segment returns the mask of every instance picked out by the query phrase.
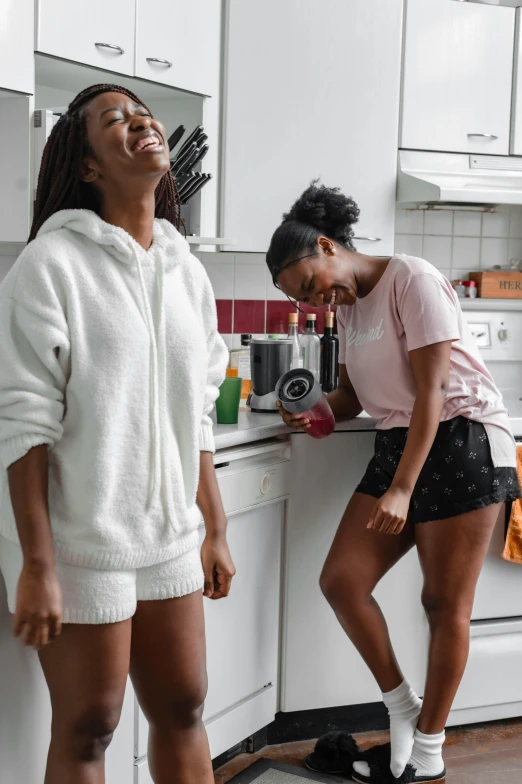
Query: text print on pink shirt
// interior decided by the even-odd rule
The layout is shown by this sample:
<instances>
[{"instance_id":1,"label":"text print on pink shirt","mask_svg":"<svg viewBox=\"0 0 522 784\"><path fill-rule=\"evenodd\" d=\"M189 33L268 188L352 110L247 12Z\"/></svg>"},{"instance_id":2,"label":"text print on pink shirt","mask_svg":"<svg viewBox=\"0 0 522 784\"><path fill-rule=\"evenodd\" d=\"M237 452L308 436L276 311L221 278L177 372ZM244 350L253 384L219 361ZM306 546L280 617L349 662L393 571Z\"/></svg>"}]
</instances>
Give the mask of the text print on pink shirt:
<instances>
[{"instance_id":1,"label":"text print on pink shirt","mask_svg":"<svg viewBox=\"0 0 522 784\"><path fill-rule=\"evenodd\" d=\"M363 332L359 330L356 330L349 326L346 332L346 346L353 346L351 345L359 346L364 345L370 342L377 341L383 337L384 333L382 329L383 320L382 318L377 326Z\"/></svg>"}]
</instances>

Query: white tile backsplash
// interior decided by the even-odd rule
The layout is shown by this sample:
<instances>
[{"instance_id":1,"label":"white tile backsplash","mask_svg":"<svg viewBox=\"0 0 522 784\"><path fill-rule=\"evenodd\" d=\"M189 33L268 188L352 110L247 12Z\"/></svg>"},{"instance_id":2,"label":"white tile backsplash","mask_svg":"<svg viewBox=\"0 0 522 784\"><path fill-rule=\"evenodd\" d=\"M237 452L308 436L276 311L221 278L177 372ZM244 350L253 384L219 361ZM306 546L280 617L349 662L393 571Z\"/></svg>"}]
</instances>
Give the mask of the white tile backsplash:
<instances>
[{"instance_id":1,"label":"white tile backsplash","mask_svg":"<svg viewBox=\"0 0 522 784\"><path fill-rule=\"evenodd\" d=\"M423 253L423 235L408 235L406 234L402 235L398 234L395 238L395 253L400 254L404 254L412 256L422 257Z\"/></svg>"},{"instance_id":2,"label":"white tile backsplash","mask_svg":"<svg viewBox=\"0 0 522 784\"><path fill-rule=\"evenodd\" d=\"M453 232L453 212L449 210L439 211L428 210L425 212L424 223L424 235L446 235L451 236Z\"/></svg>"},{"instance_id":3,"label":"white tile backsplash","mask_svg":"<svg viewBox=\"0 0 522 784\"><path fill-rule=\"evenodd\" d=\"M482 219L482 237L509 237L510 225L510 215L507 213L484 213Z\"/></svg>"},{"instance_id":4,"label":"white tile backsplash","mask_svg":"<svg viewBox=\"0 0 522 784\"><path fill-rule=\"evenodd\" d=\"M398 209L396 215L396 234L423 234L424 228L424 211L418 210L408 210Z\"/></svg>"},{"instance_id":5,"label":"white tile backsplash","mask_svg":"<svg viewBox=\"0 0 522 784\"><path fill-rule=\"evenodd\" d=\"M201 253L201 259L209 277L214 293L215 299L233 299L234 291L234 265L234 259L227 254L213 253ZM221 260L221 256L225 256L225 260Z\"/></svg>"},{"instance_id":6,"label":"white tile backsplash","mask_svg":"<svg viewBox=\"0 0 522 784\"><path fill-rule=\"evenodd\" d=\"M235 267L234 299L251 300L265 300L266 296L266 276L267 268L263 257L258 260L253 259L245 260L245 254L236 256Z\"/></svg>"},{"instance_id":7,"label":"white tile backsplash","mask_svg":"<svg viewBox=\"0 0 522 784\"><path fill-rule=\"evenodd\" d=\"M453 236L472 237L480 237L481 231L482 214L479 212L467 211L455 211L453 225Z\"/></svg>"},{"instance_id":8,"label":"white tile backsplash","mask_svg":"<svg viewBox=\"0 0 522 784\"><path fill-rule=\"evenodd\" d=\"M457 236L453 238L452 266L472 270L478 269L480 265L481 242L479 238L473 237L463 237Z\"/></svg>"},{"instance_id":9,"label":"white tile backsplash","mask_svg":"<svg viewBox=\"0 0 522 784\"><path fill-rule=\"evenodd\" d=\"M482 241L481 267L485 269L495 265L505 266L508 262L509 242L508 238L483 238Z\"/></svg>"},{"instance_id":10,"label":"white tile backsplash","mask_svg":"<svg viewBox=\"0 0 522 784\"><path fill-rule=\"evenodd\" d=\"M510 237L518 239L522 238L522 210L515 210L511 212L510 219Z\"/></svg>"},{"instance_id":11,"label":"white tile backsplash","mask_svg":"<svg viewBox=\"0 0 522 784\"><path fill-rule=\"evenodd\" d=\"M522 259L522 239L511 239L509 242L509 249L508 256L510 261L513 259Z\"/></svg>"},{"instance_id":12,"label":"white tile backsplash","mask_svg":"<svg viewBox=\"0 0 522 784\"><path fill-rule=\"evenodd\" d=\"M466 277L471 270L486 269L496 264L506 265L510 259L522 259L522 208L502 205L493 213L470 210L411 210L397 209L395 245L396 251L421 256L436 266L450 279Z\"/></svg>"},{"instance_id":13,"label":"white tile backsplash","mask_svg":"<svg viewBox=\"0 0 522 784\"><path fill-rule=\"evenodd\" d=\"M452 237L440 236L424 236L423 253L424 258L439 268L449 268L451 264L452 250Z\"/></svg>"}]
</instances>

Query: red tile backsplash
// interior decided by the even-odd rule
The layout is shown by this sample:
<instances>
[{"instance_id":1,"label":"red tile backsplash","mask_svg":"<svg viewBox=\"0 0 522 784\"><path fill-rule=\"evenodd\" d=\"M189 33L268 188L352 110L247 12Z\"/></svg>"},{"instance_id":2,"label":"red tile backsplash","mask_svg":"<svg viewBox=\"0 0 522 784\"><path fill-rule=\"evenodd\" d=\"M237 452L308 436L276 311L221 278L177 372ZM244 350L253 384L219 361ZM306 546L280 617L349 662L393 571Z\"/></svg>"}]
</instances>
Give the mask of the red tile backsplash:
<instances>
[{"instance_id":1,"label":"red tile backsplash","mask_svg":"<svg viewBox=\"0 0 522 784\"><path fill-rule=\"evenodd\" d=\"M266 302L263 300L234 300L234 317L233 334L247 333L252 334L263 334L265 331L265 320Z\"/></svg>"},{"instance_id":2,"label":"red tile backsplash","mask_svg":"<svg viewBox=\"0 0 522 784\"><path fill-rule=\"evenodd\" d=\"M288 330L288 314L296 310L290 301L272 300L265 301L259 300L217 300L218 327L221 334L275 334L286 335ZM306 314L310 312L317 314L316 327L317 332L322 336L324 329L324 316L327 309L316 309L301 303L299 318L299 333L303 332L305 328ZM332 306L332 310L336 310L336 306Z\"/></svg>"},{"instance_id":3,"label":"red tile backsplash","mask_svg":"<svg viewBox=\"0 0 522 784\"><path fill-rule=\"evenodd\" d=\"M218 300L216 302L218 322L218 329L221 334L232 334L232 320L233 300Z\"/></svg>"},{"instance_id":4,"label":"red tile backsplash","mask_svg":"<svg viewBox=\"0 0 522 784\"><path fill-rule=\"evenodd\" d=\"M267 309L266 330L267 334L287 334L288 330L288 314L296 310L292 303L278 300L267 300Z\"/></svg>"}]
</instances>

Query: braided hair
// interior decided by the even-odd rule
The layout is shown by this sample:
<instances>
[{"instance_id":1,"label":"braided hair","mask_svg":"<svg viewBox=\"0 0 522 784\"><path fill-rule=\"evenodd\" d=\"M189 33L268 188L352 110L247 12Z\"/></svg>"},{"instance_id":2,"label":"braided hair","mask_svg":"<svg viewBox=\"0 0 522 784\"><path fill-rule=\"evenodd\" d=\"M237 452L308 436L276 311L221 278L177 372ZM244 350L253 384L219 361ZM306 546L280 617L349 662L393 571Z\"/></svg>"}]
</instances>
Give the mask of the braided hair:
<instances>
[{"instance_id":1,"label":"braided hair","mask_svg":"<svg viewBox=\"0 0 522 784\"><path fill-rule=\"evenodd\" d=\"M96 84L81 91L69 105L67 112L61 116L51 132L44 149L38 180L38 184L32 224L29 241L34 239L44 222L53 214L63 209L89 209L99 214L101 205L96 189L82 180L82 163L85 157L92 153L87 137L86 122L84 107L92 99L105 92L115 92L123 94L139 105L150 111L131 91L124 87L112 84ZM179 193L172 173L169 169L162 177L155 191L155 216L170 221L178 230L182 224Z\"/></svg>"},{"instance_id":2,"label":"braided hair","mask_svg":"<svg viewBox=\"0 0 522 784\"><path fill-rule=\"evenodd\" d=\"M355 251L353 226L359 219L359 208L353 199L343 194L338 187L329 188L314 180L294 204L288 213L283 215L283 221L274 233L266 257L267 264L275 286L278 277L283 270L297 261L299 257L316 250L318 238L325 236L350 251Z\"/></svg>"}]
</instances>

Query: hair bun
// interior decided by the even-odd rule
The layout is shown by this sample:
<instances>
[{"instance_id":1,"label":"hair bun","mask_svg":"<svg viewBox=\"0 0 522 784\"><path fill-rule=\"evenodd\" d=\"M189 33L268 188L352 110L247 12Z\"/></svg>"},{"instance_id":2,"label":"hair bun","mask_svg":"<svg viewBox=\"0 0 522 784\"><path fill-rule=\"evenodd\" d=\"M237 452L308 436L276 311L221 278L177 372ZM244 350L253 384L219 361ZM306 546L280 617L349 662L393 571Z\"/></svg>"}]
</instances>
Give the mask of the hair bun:
<instances>
[{"instance_id":1,"label":"hair bun","mask_svg":"<svg viewBox=\"0 0 522 784\"><path fill-rule=\"evenodd\" d=\"M324 234L331 239L350 247L354 234L352 227L359 219L360 211L355 201L351 198L344 195L338 187L330 188L319 184L319 180L314 180L294 204L288 213L284 214L283 221L296 221L312 227Z\"/></svg>"}]
</instances>

